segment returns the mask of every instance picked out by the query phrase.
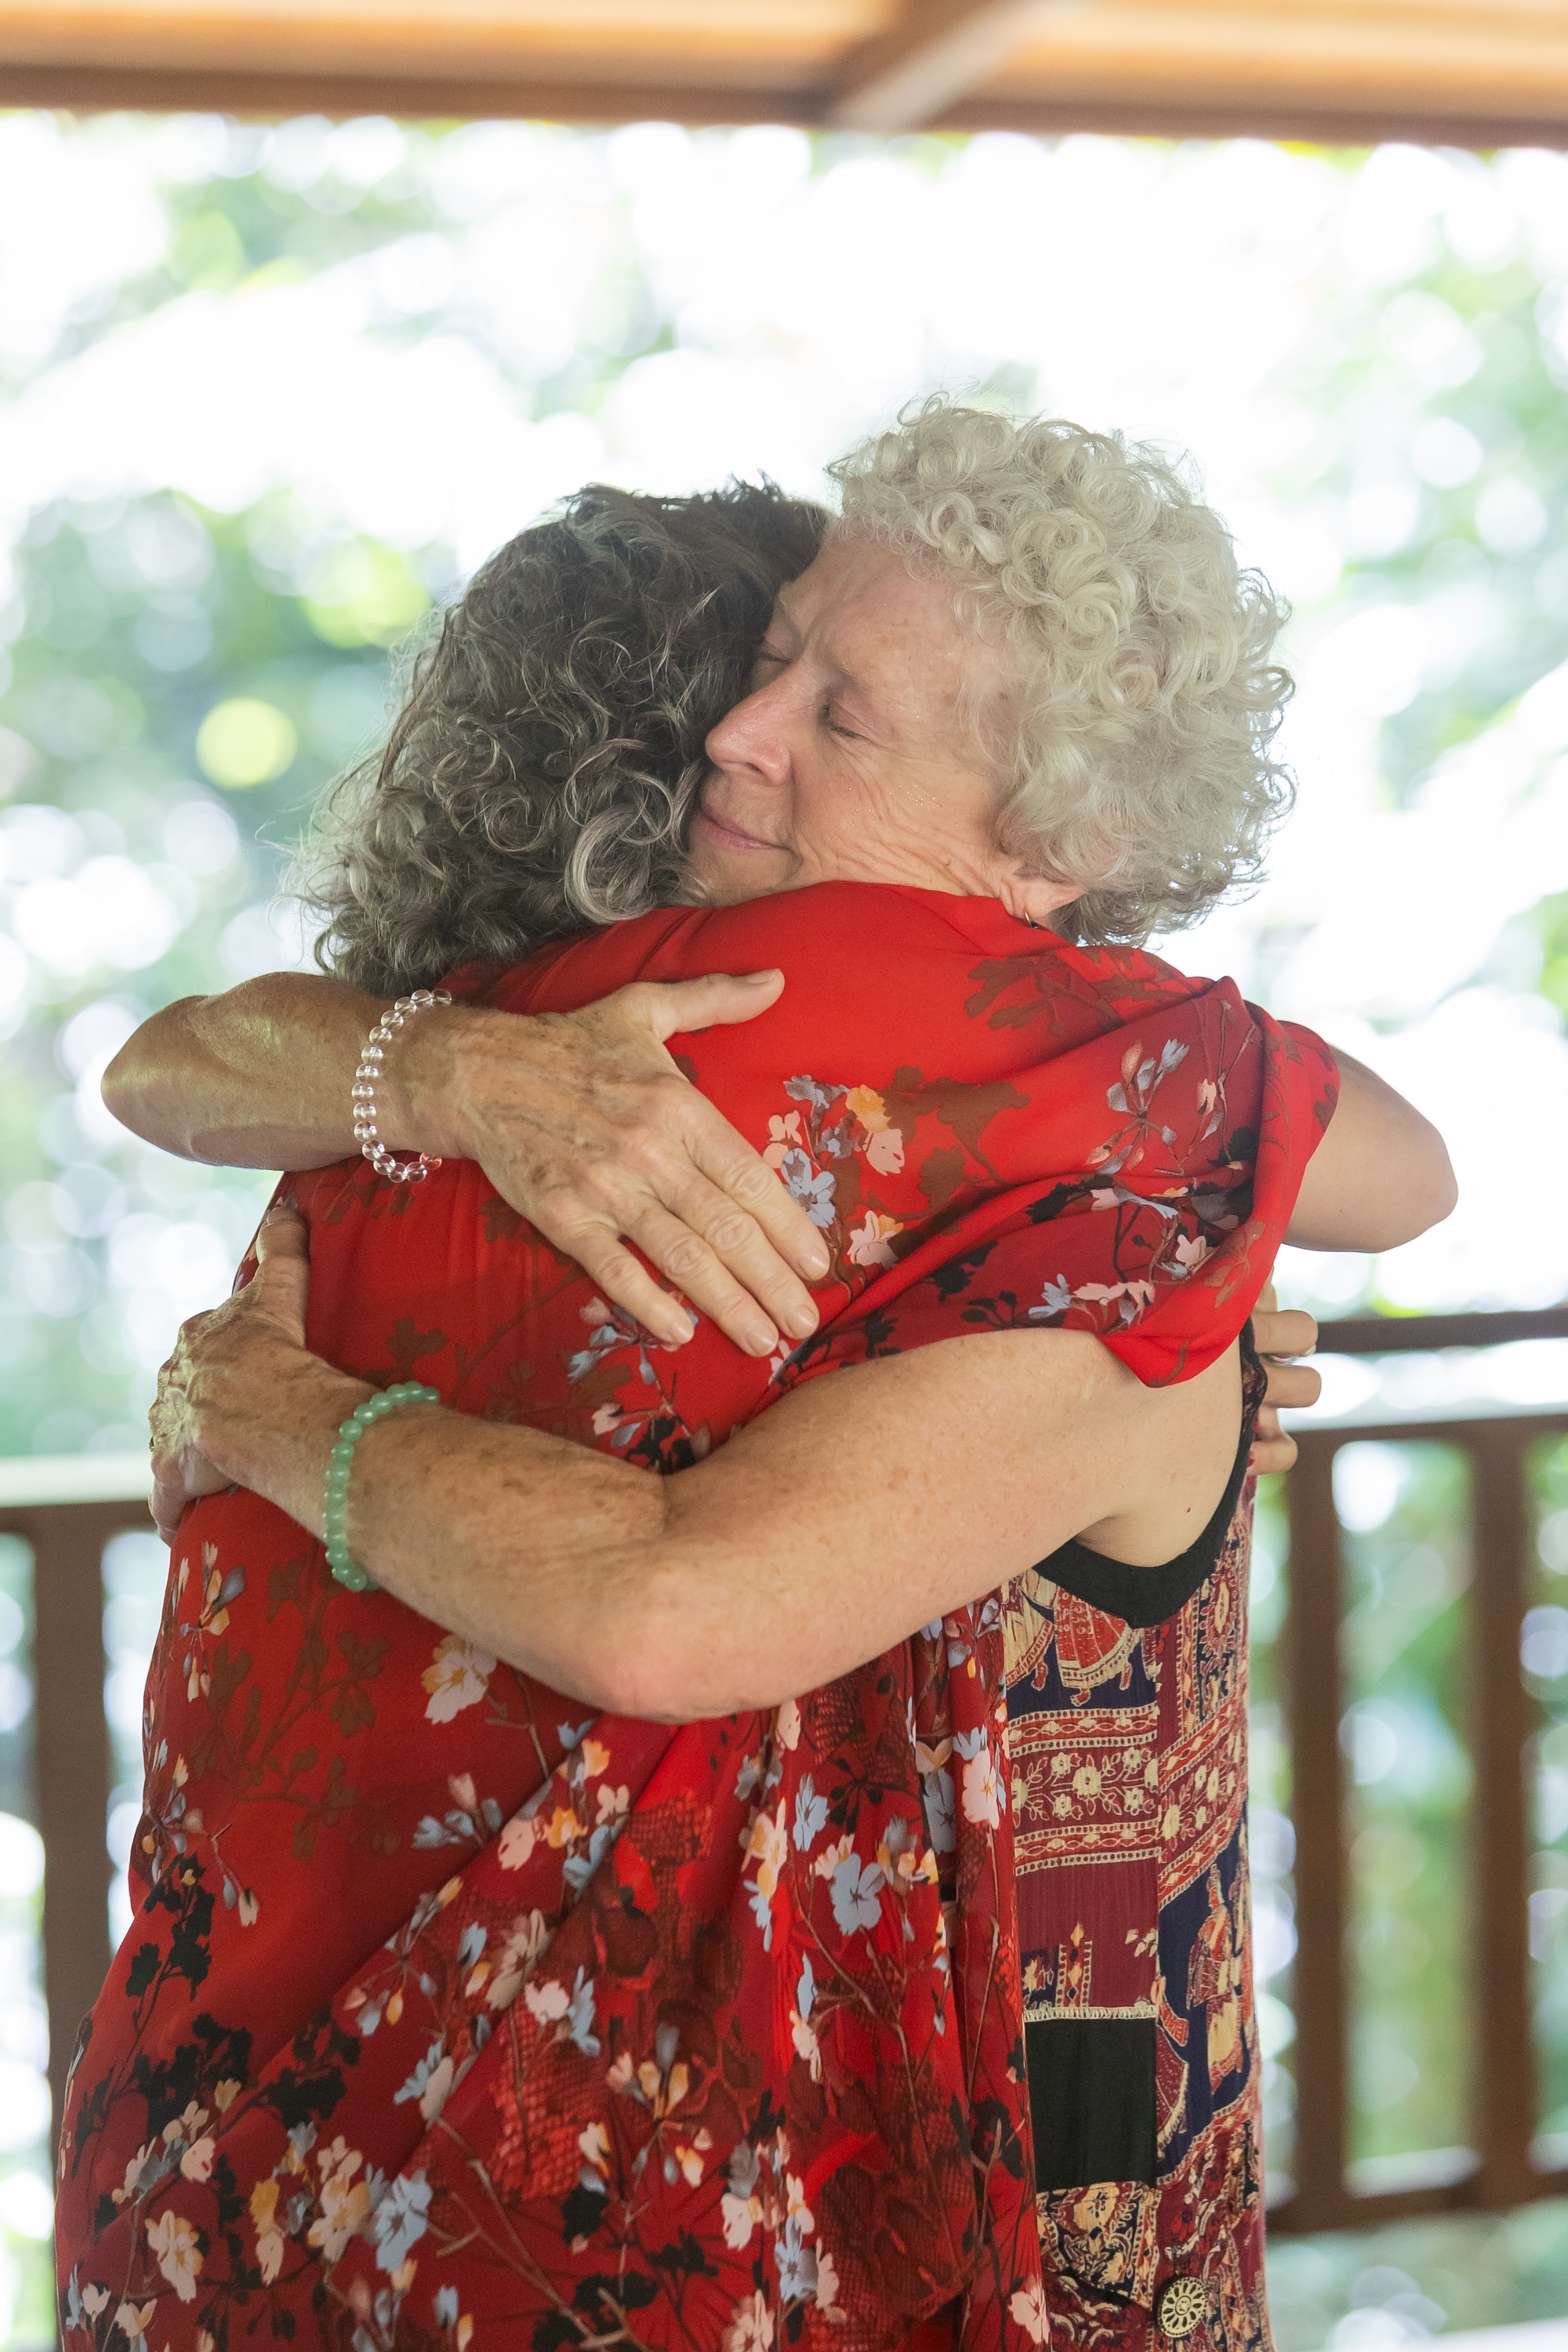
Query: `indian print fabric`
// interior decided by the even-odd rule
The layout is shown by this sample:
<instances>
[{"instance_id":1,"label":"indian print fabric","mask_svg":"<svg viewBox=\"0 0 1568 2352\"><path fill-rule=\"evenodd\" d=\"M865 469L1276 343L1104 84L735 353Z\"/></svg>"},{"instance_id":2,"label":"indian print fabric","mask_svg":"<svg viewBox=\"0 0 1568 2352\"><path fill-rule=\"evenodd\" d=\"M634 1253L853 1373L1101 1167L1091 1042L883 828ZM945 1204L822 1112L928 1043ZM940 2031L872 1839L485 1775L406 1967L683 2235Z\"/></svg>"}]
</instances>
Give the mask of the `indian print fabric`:
<instances>
[{"instance_id":1,"label":"indian print fabric","mask_svg":"<svg viewBox=\"0 0 1568 2352\"><path fill-rule=\"evenodd\" d=\"M1054 2342L1112 2352L1142 2352L1162 2341L1150 2318L1164 2294L1184 2291L1182 2340L1194 2352L1269 2352L1264 2294L1258 2055L1254 2017L1247 1842L1247 1599L1254 1488L1247 1481L1207 1578L1172 1618L1140 1629L1101 1612L1037 1571L1015 1581L1005 1609L1010 1751L1026 2025L1032 2066L1065 2028L1092 2054L1108 2098L1149 2093L1147 2145L1131 2177L1058 2180L1043 2163L1037 2199ZM1247 1367L1247 1417L1262 1397L1257 1361Z\"/></svg>"},{"instance_id":2,"label":"indian print fabric","mask_svg":"<svg viewBox=\"0 0 1568 2352\"><path fill-rule=\"evenodd\" d=\"M59 2154L61 2329L71 2352L230 2352L257 2342L541 2352L593 2345L771 2352L772 2347L1029 2347L1048 2334L1026 2093L1001 1601L977 1524L973 1603L852 1674L771 1712L676 1727L595 1715L376 1592L352 1596L329 1580L319 1544L258 1497L237 1490L194 1505L177 1539L145 1708L146 1807L132 1869L136 1916L78 2047ZM1148 1381L1185 1377L1232 1343L1261 1285L1335 1093L1331 1061L1318 1042L1133 950L1081 951L1019 929L994 902L832 885L730 910L660 912L460 985L509 1010L569 1010L630 981L783 965L785 997L756 1024L685 1039L688 1072L770 1156L833 1250L819 1334L773 1364L745 1360L706 1324L677 1356L605 1306L467 1162L405 1189L354 1161L286 1181L311 1230L310 1346L378 1384L417 1375L457 1410L554 1431L656 1472L684 1469L804 1379L950 1336L1065 1324L1099 1331Z\"/></svg>"}]
</instances>

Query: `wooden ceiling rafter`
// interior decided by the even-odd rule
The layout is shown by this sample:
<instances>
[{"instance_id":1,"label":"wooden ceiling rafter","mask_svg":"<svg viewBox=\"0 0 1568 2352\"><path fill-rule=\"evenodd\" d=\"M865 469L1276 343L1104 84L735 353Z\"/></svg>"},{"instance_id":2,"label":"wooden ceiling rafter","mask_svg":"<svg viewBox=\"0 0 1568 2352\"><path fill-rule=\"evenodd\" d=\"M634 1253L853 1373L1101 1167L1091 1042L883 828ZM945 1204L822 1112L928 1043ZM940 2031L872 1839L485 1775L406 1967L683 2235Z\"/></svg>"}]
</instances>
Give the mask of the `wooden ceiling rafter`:
<instances>
[{"instance_id":1,"label":"wooden ceiling rafter","mask_svg":"<svg viewBox=\"0 0 1568 2352\"><path fill-rule=\"evenodd\" d=\"M1004 69L1040 16L1038 0L908 0L894 23L853 51L821 103L822 121L831 127L888 132L927 125L941 119L953 103L963 100Z\"/></svg>"},{"instance_id":2,"label":"wooden ceiling rafter","mask_svg":"<svg viewBox=\"0 0 1568 2352\"><path fill-rule=\"evenodd\" d=\"M1568 145L1568 0L0 0L0 105L226 111L250 116L388 114L422 120L521 117L594 124L657 117L699 124L768 121L862 131L1091 131L1172 137L1254 135L1355 145L1393 137L1468 146Z\"/></svg>"}]
</instances>

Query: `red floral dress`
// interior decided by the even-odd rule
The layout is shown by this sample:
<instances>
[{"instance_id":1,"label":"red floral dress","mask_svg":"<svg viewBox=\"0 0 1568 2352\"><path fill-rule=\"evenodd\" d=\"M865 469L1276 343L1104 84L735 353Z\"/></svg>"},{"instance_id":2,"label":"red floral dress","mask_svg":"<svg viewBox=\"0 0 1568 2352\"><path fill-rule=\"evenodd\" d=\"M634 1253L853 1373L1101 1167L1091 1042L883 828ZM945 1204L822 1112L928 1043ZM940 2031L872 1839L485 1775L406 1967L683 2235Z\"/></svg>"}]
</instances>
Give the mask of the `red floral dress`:
<instances>
[{"instance_id":1,"label":"red floral dress","mask_svg":"<svg viewBox=\"0 0 1568 2352\"><path fill-rule=\"evenodd\" d=\"M237 1489L192 1507L176 1542L146 1709L146 1808L132 1872L137 1915L81 2036L61 2139L58 2233L65 2342L220 2352L274 2339L372 2347L720 2347L1030 2346L1047 2336L1026 2083L1000 1599L988 1561L978 1475L973 1602L837 1682L772 1711L675 1727L595 1715L381 1594L349 1595L327 1577L320 1546L270 1506ZM464 1163L404 1189L354 1161L288 1181L311 1229L310 1346L374 1382L417 1376L457 1410L554 1431L656 1472L686 1468L805 1378L971 1330L1068 1325L1097 1331L1148 1381L1187 1377L1229 1346L1250 1309L1333 1101L1332 1063L1316 1041L1135 951L1075 950L1020 929L993 902L841 884L718 912L660 912L463 986L516 1011L572 1009L628 981L783 965L784 998L754 1024L683 1040L690 1075L765 1151L833 1250L819 1333L770 1365L744 1359L707 1325L676 1355L616 1312Z\"/></svg>"}]
</instances>

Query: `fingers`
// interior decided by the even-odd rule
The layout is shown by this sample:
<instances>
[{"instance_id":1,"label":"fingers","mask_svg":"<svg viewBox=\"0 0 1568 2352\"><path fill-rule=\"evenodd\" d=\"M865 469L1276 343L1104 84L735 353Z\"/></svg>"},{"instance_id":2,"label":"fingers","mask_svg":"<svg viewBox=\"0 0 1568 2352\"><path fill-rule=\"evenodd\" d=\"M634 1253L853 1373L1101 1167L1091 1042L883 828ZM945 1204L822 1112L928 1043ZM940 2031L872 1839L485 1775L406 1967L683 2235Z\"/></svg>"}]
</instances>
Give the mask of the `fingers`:
<instances>
[{"instance_id":1,"label":"fingers","mask_svg":"<svg viewBox=\"0 0 1568 2352\"><path fill-rule=\"evenodd\" d=\"M1300 1453L1295 1437L1280 1426L1279 1410L1308 1408L1318 1402L1321 1390L1321 1377L1313 1367L1286 1360L1309 1354L1317 1347L1318 1328L1314 1318L1301 1309L1279 1310L1272 1281L1261 1294L1252 1318L1255 1344L1265 1367L1267 1381L1264 1402L1259 1410L1248 1466L1256 1475L1281 1474L1293 1467Z\"/></svg>"},{"instance_id":2,"label":"fingers","mask_svg":"<svg viewBox=\"0 0 1568 2352\"><path fill-rule=\"evenodd\" d=\"M1281 1428L1278 1413L1270 1405L1266 1404L1258 1411L1254 1441L1249 1456L1249 1467L1256 1475L1280 1473L1293 1466L1299 1454L1295 1438Z\"/></svg>"},{"instance_id":3,"label":"fingers","mask_svg":"<svg viewBox=\"0 0 1568 2352\"><path fill-rule=\"evenodd\" d=\"M1319 1329L1314 1317L1300 1309L1266 1310L1259 1306L1253 1313L1254 1342L1260 1356L1286 1358L1310 1354L1316 1348Z\"/></svg>"},{"instance_id":4,"label":"fingers","mask_svg":"<svg viewBox=\"0 0 1568 2352\"><path fill-rule=\"evenodd\" d=\"M832 1263L826 1245L779 1179L710 1107L693 1097L705 1116L689 1146L697 1167L679 1180L667 1182L625 1228L629 1237L735 1340L752 1353L770 1353L783 1333L790 1344L806 1337L819 1326L819 1309L786 1257L820 1281Z\"/></svg>"},{"instance_id":5,"label":"fingers","mask_svg":"<svg viewBox=\"0 0 1568 2352\"><path fill-rule=\"evenodd\" d=\"M172 1544L176 1538L186 1505L201 1496L218 1492L230 1483L195 1449L184 1448L171 1452L153 1454L153 1487L149 1506L157 1529L164 1542Z\"/></svg>"},{"instance_id":6,"label":"fingers","mask_svg":"<svg viewBox=\"0 0 1568 2352\"><path fill-rule=\"evenodd\" d=\"M667 1347L679 1348L693 1337L696 1324L679 1301L669 1296L632 1253L622 1246L609 1227L595 1228L590 1233L564 1227L552 1233L542 1213L536 1221L548 1239L574 1257L609 1302L639 1323Z\"/></svg>"},{"instance_id":7,"label":"fingers","mask_svg":"<svg viewBox=\"0 0 1568 2352\"><path fill-rule=\"evenodd\" d=\"M679 1033L691 1033L714 1025L728 1025L752 1020L777 1001L785 982L782 971L773 970L742 976L714 974L680 983L637 983L619 992L625 1000L635 1000L635 1009L647 1022L653 1035L661 1042Z\"/></svg>"},{"instance_id":8,"label":"fingers","mask_svg":"<svg viewBox=\"0 0 1568 2352\"><path fill-rule=\"evenodd\" d=\"M303 1222L289 1203L278 1203L269 1209L259 1228L256 1241L258 1273L245 1294L254 1308L261 1308L279 1325L289 1339L303 1348L310 1285L309 1232Z\"/></svg>"},{"instance_id":9,"label":"fingers","mask_svg":"<svg viewBox=\"0 0 1568 2352\"><path fill-rule=\"evenodd\" d=\"M677 1284L694 1308L708 1315L742 1351L756 1357L770 1355L781 1342L775 1322L730 1273L713 1249L682 1220L650 1202L637 1212L629 1235L650 1261ZM552 1231L547 1204L542 1204L537 1221L548 1238L574 1256L608 1299L638 1320L667 1346L684 1346L696 1330L692 1316L666 1291L607 1224L586 1227L565 1215ZM816 1328L816 1309L807 1299L811 1329Z\"/></svg>"},{"instance_id":10,"label":"fingers","mask_svg":"<svg viewBox=\"0 0 1568 2352\"><path fill-rule=\"evenodd\" d=\"M700 1096L701 1118L690 1146L697 1168L720 1192L746 1213L761 1237L762 1255L743 1264L711 1233L709 1237L731 1268L794 1336L800 1337L816 1327L817 1312L801 1285L789 1278L786 1269L792 1266L806 1284L825 1279L831 1266L831 1255L821 1234L773 1171ZM764 1277L765 1289L752 1278L754 1272ZM684 1214L681 1203L666 1202Z\"/></svg>"},{"instance_id":11,"label":"fingers","mask_svg":"<svg viewBox=\"0 0 1568 2352\"><path fill-rule=\"evenodd\" d=\"M294 1258L309 1262L309 1232L292 1201L274 1202L265 1213L258 1232L255 1245L258 1261L264 1265Z\"/></svg>"},{"instance_id":12,"label":"fingers","mask_svg":"<svg viewBox=\"0 0 1568 2352\"><path fill-rule=\"evenodd\" d=\"M752 1222L715 1193L719 1214L710 1218L698 1212L712 1240L705 1240L687 1223L653 1203L637 1218L630 1237L680 1288L694 1307L710 1317L735 1344L752 1356L769 1356L780 1343L780 1324L788 1333L785 1348L816 1328L819 1317L808 1296L780 1264Z\"/></svg>"},{"instance_id":13,"label":"fingers","mask_svg":"<svg viewBox=\"0 0 1568 2352\"><path fill-rule=\"evenodd\" d=\"M1266 1366L1267 1377L1265 1405L1271 1409L1305 1409L1316 1404L1321 1393L1321 1377L1313 1366L1270 1360Z\"/></svg>"}]
</instances>

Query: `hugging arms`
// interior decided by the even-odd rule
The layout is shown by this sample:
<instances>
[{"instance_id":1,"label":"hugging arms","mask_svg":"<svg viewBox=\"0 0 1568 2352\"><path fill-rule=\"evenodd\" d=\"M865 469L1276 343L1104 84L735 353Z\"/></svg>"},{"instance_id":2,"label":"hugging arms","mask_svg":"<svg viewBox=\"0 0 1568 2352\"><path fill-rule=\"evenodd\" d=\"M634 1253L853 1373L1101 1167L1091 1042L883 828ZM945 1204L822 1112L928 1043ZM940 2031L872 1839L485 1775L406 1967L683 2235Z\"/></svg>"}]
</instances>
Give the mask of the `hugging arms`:
<instances>
[{"instance_id":1,"label":"hugging arms","mask_svg":"<svg viewBox=\"0 0 1568 2352\"><path fill-rule=\"evenodd\" d=\"M1254 2070L1242 1956L1205 2022L1205 1952L1245 1924L1246 1442L1258 1383L1236 1342L1278 1242L1385 1247L1447 1210L1447 1159L1424 1121L1310 1038L1121 942L1194 910L1243 871L1279 794L1266 745L1283 685L1265 661L1273 621L1210 516L1158 461L1075 428L929 411L846 471L846 520L819 560L700 563L647 621L690 515L602 494L498 557L448 620L324 877L340 984L279 978L162 1016L110 1073L109 1098L156 1141L298 1169L246 1290L184 1331L157 1406L161 1521L179 1532L153 1685L140 1921L101 2000L68 2126L62 2260L96 2320L108 2280L203 2330L267 2286L393 2341L402 2311L538 2313L609 2330L605 2280L635 2285L647 2341L669 2341L667 2245L701 2246L702 2342L768 2340L774 2311L824 2341L847 2277L868 2346L962 2301L941 2341L1020 2343L1079 2291L1032 2194L1107 2180L1190 2211L1189 2147L1215 2177L1201 2264L1260 2294ZM379 1067L378 1141L447 1160L425 1183L385 1183L352 1158L351 1076L374 1013L474 955L491 971L399 1032ZM1062 2085L1084 2021L1058 1959L1077 1935L1138 2040L1136 2130L1099 2154L1113 2098ZM142 1995L182 1962L200 1902L204 2002L247 2040L183 2087L193 2147L155 2133L136 2084L182 2063L179 2000L149 2013ZM373 1426L354 1454L347 1537L385 1595L340 1591L314 1544L337 1425L371 1391L416 1375L444 1398ZM1065 1788L1040 1786L1040 1743L1080 1745L1102 1716L1118 1866L1058 1871ZM1194 2253L1159 2229L1129 2326ZM292 2136L304 2058L321 2083L321 2149ZM812 2210L765 2184L784 2163L823 2186ZM1173 2002L1191 2070L1155 2038ZM626 576L636 592L605 624L600 592ZM881 2261L883 2200L904 2252Z\"/></svg>"}]
</instances>

